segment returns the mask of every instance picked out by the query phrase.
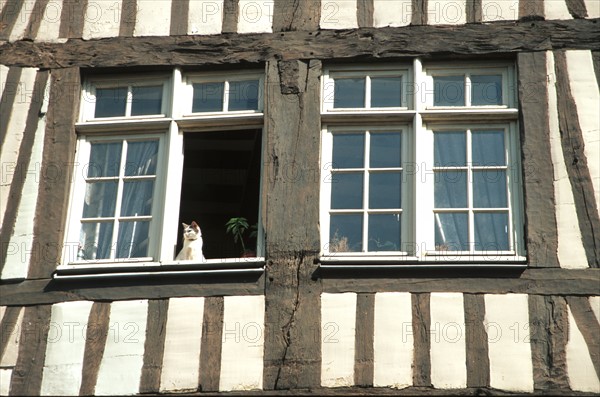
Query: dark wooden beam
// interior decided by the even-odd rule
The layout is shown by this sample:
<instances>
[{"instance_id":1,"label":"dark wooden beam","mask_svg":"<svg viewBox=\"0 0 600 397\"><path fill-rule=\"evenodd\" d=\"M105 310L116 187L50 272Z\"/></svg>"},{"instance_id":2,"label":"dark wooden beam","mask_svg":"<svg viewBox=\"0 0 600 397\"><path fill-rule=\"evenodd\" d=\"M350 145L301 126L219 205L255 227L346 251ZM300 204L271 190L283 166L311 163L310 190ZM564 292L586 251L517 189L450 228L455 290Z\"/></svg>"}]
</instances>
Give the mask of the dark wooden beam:
<instances>
[{"instance_id":1,"label":"dark wooden beam","mask_svg":"<svg viewBox=\"0 0 600 397\"><path fill-rule=\"evenodd\" d=\"M189 1L173 0L171 4L171 8L170 35L187 35L188 20L189 10Z\"/></svg>"},{"instance_id":2,"label":"dark wooden beam","mask_svg":"<svg viewBox=\"0 0 600 397\"><path fill-rule=\"evenodd\" d=\"M579 297L569 296L566 299L576 324L572 324L571 327L576 325L583 337L587 346L597 376L600 377L600 334L598 331L598 321L591 307L591 304L588 297Z\"/></svg>"},{"instance_id":3,"label":"dark wooden beam","mask_svg":"<svg viewBox=\"0 0 600 397\"><path fill-rule=\"evenodd\" d=\"M488 348L488 336L484 325L485 317L485 303L483 294L464 294L465 323L466 357L467 377L467 387L485 387L489 386L490 380L490 374Z\"/></svg>"},{"instance_id":4,"label":"dark wooden beam","mask_svg":"<svg viewBox=\"0 0 600 397\"><path fill-rule=\"evenodd\" d=\"M126 37L132 37L134 32L135 26L135 22L137 18L137 0L123 0L121 8L119 36Z\"/></svg>"},{"instance_id":5,"label":"dark wooden beam","mask_svg":"<svg viewBox=\"0 0 600 397\"><path fill-rule=\"evenodd\" d=\"M466 17L467 23L477 23L482 22L482 0L467 0L466 7Z\"/></svg>"},{"instance_id":6,"label":"dark wooden beam","mask_svg":"<svg viewBox=\"0 0 600 397\"><path fill-rule=\"evenodd\" d=\"M569 11L572 16L577 19L586 18L587 18L588 14L584 0L566 0L566 4Z\"/></svg>"},{"instance_id":7,"label":"dark wooden beam","mask_svg":"<svg viewBox=\"0 0 600 397\"><path fill-rule=\"evenodd\" d=\"M239 15L239 0L224 0L223 5L223 12L222 33L233 33L237 31L237 27Z\"/></svg>"},{"instance_id":8,"label":"dark wooden beam","mask_svg":"<svg viewBox=\"0 0 600 397\"><path fill-rule=\"evenodd\" d=\"M354 384L358 386L372 387L374 380L374 324L375 302L375 294L357 294L356 316L355 349Z\"/></svg>"},{"instance_id":9,"label":"dark wooden beam","mask_svg":"<svg viewBox=\"0 0 600 397\"><path fill-rule=\"evenodd\" d=\"M31 16L26 29L24 33L24 37L33 41L37 36L42 21L46 15L45 12L49 0L37 0L31 12Z\"/></svg>"},{"instance_id":10,"label":"dark wooden beam","mask_svg":"<svg viewBox=\"0 0 600 397\"><path fill-rule=\"evenodd\" d=\"M8 40L20 13L21 8L27 4L19 0L7 0L0 12L0 40Z\"/></svg>"},{"instance_id":11,"label":"dark wooden beam","mask_svg":"<svg viewBox=\"0 0 600 397\"><path fill-rule=\"evenodd\" d=\"M84 23L86 19L86 14L88 7L88 0L65 0L62 5L62 11L59 32L59 38L81 38L83 33Z\"/></svg>"},{"instance_id":12,"label":"dark wooden beam","mask_svg":"<svg viewBox=\"0 0 600 397\"><path fill-rule=\"evenodd\" d=\"M412 304L412 321L414 341L413 383L414 386L421 387L431 387L431 363L430 352L431 342L430 338L431 334L430 301L430 293L417 293L411 294Z\"/></svg>"},{"instance_id":13,"label":"dark wooden beam","mask_svg":"<svg viewBox=\"0 0 600 397\"><path fill-rule=\"evenodd\" d=\"M11 117L14 104L18 93L20 92L21 88L20 82L23 68L18 67L10 67L5 76L5 83L0 100L0 152L5 142L8 130L8 124Z\"/></svg>"},{"instance_id":14,"label":"dark wooden beam","mask_svg":"<svg viewBox=\"0 0 600 397\"><path fill-rule=\"evenodd\" d=\"M96 384L110 326L109 322L110 314L110 303L104 302L94 302L90 311L86 331L85 346L82 369L82 378L80 388L80 395L94 395Z\"/></svg>"},{"instance_id":15,"label":"dark wooden beam","mask_svg":"<svg viewBox=\"0 0 600 397\"><path fill-rule=\"evenodd\" d=\"M357 0L357 15L358 25L360 28L373 27L374 2L373 0Z\"/></svg>"},{"instance_id":16,"label":"dark wooden beam","mask_svg":"<svg viewBox=\"0 0 600 397\"><path fill-rule=\"evenodd\" d=\"M201 351L200 355L199 384L202 391L219 391L219 381L221 372L222 342L224 311L224 297L207 297L204 302L204 309L201 342Z\"/></svg>"},{"instance_id":17,"label":"dark wooden beam","mask_svg":"<svg viewBox=\"0 0 600 397\"><path fill-rule=\"evenodd\" d=\"M165 343L169 301L168 299L148 300L148 312L144 353L144 359L140 383L140 393L159 393Z\"/></svg>"},{"instance_id":18,"label":"dark wooden beam","mask_svg":"<svg viewBox=\"0 0 600 397\"><path fill-rule=\"evenodd\" d=\"M273 19L272 28L273 32L281 32L301 30L310 31L318 30L320 20L321 6L320 2L315 1L295 0L279 0L274 2Z\"/></svg>"}]
</instances>

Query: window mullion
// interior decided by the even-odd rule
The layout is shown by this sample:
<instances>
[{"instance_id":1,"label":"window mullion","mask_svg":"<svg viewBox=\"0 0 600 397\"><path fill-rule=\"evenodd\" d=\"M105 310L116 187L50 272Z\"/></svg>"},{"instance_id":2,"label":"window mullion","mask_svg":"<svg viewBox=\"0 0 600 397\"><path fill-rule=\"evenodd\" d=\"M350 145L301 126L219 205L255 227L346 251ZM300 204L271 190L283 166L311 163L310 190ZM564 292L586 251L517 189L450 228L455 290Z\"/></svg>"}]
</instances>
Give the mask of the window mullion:
<instances>
[{"instance_id":1,"label":"window mullion","mask_svg":"<svg viewBox=\"0 0 600 397\"><path fill-rule=\"evenodd\" d=\"M364 162L364 173L363 177L364 182L363 191L363 228L362 232L363 246L363 252L368 252L368 213L369 205L368 201L369 197L369 188L370 166L369 168L370 160L370 131L365 131L365 137Z\"/></svg>"},{"instance_id":2,"label":"window mullion","mask_svg":"<svg viewBox=\"0 0 600 397\"><path fill-rule=\"evenodd\" d=\"M465 73L465 88L464 86L465 92L465 106L470 107L472 102L472 88L471 83L472 85L471 78L471 74L472 73L469 72Z\"/></svg>"},{"instance_id":3,"label":"window mullion","mask_svg":"<svg viewBox=\"0 0 600 397\"><path fill-rule=\"evenodd\" d=\"M128 146L127 145L127 140L122 140L122 151L120 164L119 171L119 175L117 193L115 207L115 211L112 241L112 247L114 247L114 251L111 247L111 259L116 259L116 252L118 244L118 235L120 226L119 217L120 216L122 199L124 187L124 173L127 155Z\"/></svg>"},{"instance_id":4,"label":"window mullion","mask_svg":"<svg viewBox=\"0 0 600 397\"><path fill-rule=\"evenodd\" d=\"M472 167L472 140L471 129L466 129L466 141L467 149L466 147L467 161L467 188L468 190L467 195L468 217L468 233L469 251L474 253L475 249L474 228L473 194L473 179L474 177Z\"/></svg>"},{"instance_id":5,"label":"window mullion","mask_svg":"<svg viewBox=\"0 0 600 397\"><path fill-rule=\"evenodd\" d=\"M229 89L230 91L230 85L228 80L225 80L223 84L224 84L223 91L223 112L227 112L228 110L228 106L230 94Z\"/></svg>"},{"instance_id":6,"label":"window mullion","mask_svg":"<svg viewBox=\"0 0 600 397\"><path fill-rule=\"evenodd\" d=\"M132 104L133 98L132 86L130 85L128 85L127 90L127 95L126 104L125 115L126 117L130 117L131 115Z\"/></svg>"},{"instance_id":7,"label":"window mullion","mask_svg":"<svg viewBox=\"0 0 600 397\"><path fill-rule=\"evenodd\" d=\"M365 76L365 101L364 105L365 109L367 109L371 108L371 78L369 75Z\"/></svg>"}]
</instances>

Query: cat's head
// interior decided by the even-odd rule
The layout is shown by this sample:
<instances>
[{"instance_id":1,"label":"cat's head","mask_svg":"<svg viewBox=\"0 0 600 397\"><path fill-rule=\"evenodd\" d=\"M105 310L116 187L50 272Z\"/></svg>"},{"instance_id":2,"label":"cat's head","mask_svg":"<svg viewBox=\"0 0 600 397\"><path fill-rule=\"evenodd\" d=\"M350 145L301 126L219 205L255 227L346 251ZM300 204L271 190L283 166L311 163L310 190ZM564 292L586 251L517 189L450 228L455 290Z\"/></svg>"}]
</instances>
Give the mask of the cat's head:
<instances>
[{"instance_id":1,"label":"cat's head","mask_svg":"<svg viewBox=\"0 0 600 397\"><path fill-rule=\"evenodd\" d=\"M184 229L183 234L184 239L193 240L197 239L198 238L202 236L200 228L196 222L192 221L193 222L189 225L185 223L182 223L183 229Z\"/></svg>"}]
</instances>

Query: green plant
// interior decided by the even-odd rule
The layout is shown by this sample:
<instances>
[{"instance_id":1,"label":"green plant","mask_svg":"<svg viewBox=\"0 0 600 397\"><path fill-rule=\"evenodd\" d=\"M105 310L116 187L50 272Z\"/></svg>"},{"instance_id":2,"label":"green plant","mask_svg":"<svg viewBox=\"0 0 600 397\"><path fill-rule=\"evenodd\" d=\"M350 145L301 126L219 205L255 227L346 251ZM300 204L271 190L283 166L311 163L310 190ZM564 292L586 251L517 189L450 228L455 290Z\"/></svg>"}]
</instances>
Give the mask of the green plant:
<instances>
[{"instance_id":1,"label":"green plant","mask_svg":"<svg viewBox=\"0 0 600 397\"><path fill-rule=\"evenodd\" d=\"M244 241L244 234L249 228L251 231L249 237L254 239L257 235L257 224L249 226L247 219L243 217L233 217L225 224L226 228L226 233L231 233L233 236L234 244L240 241L242 248L242 253L246 252L246 247Z\"/></svg>"}]
</instances>

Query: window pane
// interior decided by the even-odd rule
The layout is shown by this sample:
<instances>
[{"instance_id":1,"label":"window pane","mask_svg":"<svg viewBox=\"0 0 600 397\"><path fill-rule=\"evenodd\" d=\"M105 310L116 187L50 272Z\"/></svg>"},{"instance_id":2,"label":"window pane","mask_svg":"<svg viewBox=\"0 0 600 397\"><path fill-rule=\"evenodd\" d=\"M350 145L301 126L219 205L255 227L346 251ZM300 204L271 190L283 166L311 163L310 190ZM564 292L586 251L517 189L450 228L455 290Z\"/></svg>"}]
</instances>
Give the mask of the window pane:
<instances>
[{"instance_id":1,"label":"window pane","mask_svg":"<svg viewBox=\"0 0 600 397\"><path fill-rule=\"evenodd\" d=\"M502 75L471 75L472 97L472 106L498 105L502 105Z\"/></svg>"},{"instance_id":2,"label":"window pane","mask_svg":"<svg viewBox=\"0 0 600 397\"><path fill-rule=\"evenodd\" d=\"M371 107L401 107L401 77L382 77L380 78L371 78Z\"/></svg>"},{"instance_id":3,"label":"window pane","mask_svg":"<svg viewBox=\"0 0 600 397\"><path fill-rule=\"evenodd\" d=\"M434 162L435 166L439 167L462 166L466 165L466 133L461 131L459 132L435 132L434 137Z\"/></svg>"},{"instance_id":4,"label":"window pane","mask_svg":"<svg viewBox=\"0 0 600 397\"><path fill-rule=\"evenodd\" d=\"M332 186L331 209L356 209L363 208L363 173L342 173L334 172L332 176Z\"/></svg>"},{"instance_id":5,"label":"window pane","mask_svg":"<svg viewBox=\"0 0 600 397\"><path fill-rule=\"evenodd\" d=\"M122 143L120 141L115 143L95 143L91 145L90 161L87 167L87 178L104 177L111 177L118 176L120 167Z\"/></svg>"},{"instance_id":6,"label":"window pane","mask_svg":"<svg viewBox=\"0 0 600 397\"><path fill-rule=\"evenodd\" d=\"M468 237L468 217L467 213L435 213L435 239L436 251L465 251L469 250Z\"/></svg>"},{"instance_id":7,"label":"window pane","mask_svg":"<svg viewBox=\"0 0 600 397\"><path fill-rule=\"evenodd\" d=\"M360 168L364 167L364 146L365 134L339 134L337 133L333 135L333 154L332 158L333 162L333 168Z\"/></svg>"},{"instance_id":8,"label":"window pane","mask_svg":"<svg viewBox=\"0 0 600 397\"><path fill-rule=\"evenodd\" d=\"M247 81L232 81L229 85L229 102L228 109L229 111L250 110L258 110L258 104L259 82L258 80L249 80Z\"/></svg>"},{"instance_id":9,"label":"window pane","mask_svg":"<svg viewBox=\"0 0 600 397\"><path fill-rule=\"evenodd\" d=\"M83 218L114 217L115 213L117 190L118 185L116 181L110 181L108 182L101 182L87 183L85 197L84 201Z\"/></svg>"},{"instance_id":10,"label":"window pane","mask_svg":"<svg viewBox=\"0 0 600 397\"><path fill-rule=\"evenodd\" d=\"M152 203L152 198L154 182L152 181L137 181L133 182L125 182L124 185L123 195L121 207L121 216L138 216L151 215Z\"/></svg>"},{"instance_id":11,"label":"window pane","mask_svg":"<svg viewBox=\"0 0 600 397\"><path fill-rule=\"evenodd\" d=\"M219 82L217 83L207 83L193 84L193 95L192 112L218 112L223 111L224 82Z\"/></svg>"},{"instance_id":12,"label":"window pane","mask_svg":"<svg viewBox=\"0 0 600 397\"><path fill-rule=\"evenodd\" d=\"M162 93L163 89L162 84L158 86L150 86L132 87L132 101L131 114L132 116L141 115L162 114Z\"/></svg>"},{"instance_id":13,"label":"window pane","mask_svg":"<svg viewBox=\"0 0 600 397\"><path fill-rule=\"evenodd\" d=\"M147 256L148 248L148 244L149 226L150 222L146 221L142 221L140 222L121 222L119 226L117 249L117 258L130 258L143 257Z\"/></svg>"},{"instance_id":14,"label":"window pane","mask_svg":"<svg viewBox=\"0 0 600 397\"><path fill-rule=\"evenodd\" d=\"M141 142L129 142L127 146L127 154L125 168L125 175L129 176L152 175L156 174L157 159L158 153L158 141L145 141Z\"/></svg>"},{"instance_id":15,"label":"window pane","mask_svg":"<svg viewBox=\"0 0 600 397\"><path fill-rule=\"evenodd\" d=\"M501 166L506 165L504 138L504 131L473 131L472 136L472 156L473 164L477 166Z\"/></svg>"},{"instance_id":16,"label":"window pane","mask_svg":"<svg viewBox=\"0 0 600 397\"><path fill-rule=\"evenodd\" d=\"M457 76L433 76L434 86L434 106L465 106L464 89L464 75L459 75Z\"/></svg>"},{"instance_id":17,"label":"window pane","mask_svg":"<svg viewBox=\"0 0 600 397\"><path fill-rule=\"evenodd\" d=\"M335 79L334 84L334 108L365 108L365 78L346 78L344 79Z\"/></svg>"},{"instance_id":18,"label":"window pane","mask_svg":"<svg viewBox=\"0 0 600 397\"><path fill-rule=\"evenodd\" d=\"M368 251L400 251L401 225L401 214L397 213L398 214L373 214L369 215L368 244Z\"/></svg>"},{"instance_id":19,"label":"window pane","mask_svg":"<svg viewBox=\"0 0 600 397\"><path fill-rule=\"evenodd\" d=\"M358 252L362 251L362 238L363 218L362 214L351 214L349 215L331 215L330 226L330 233L329 252Z\"/></svg>"},{"instance_id":20,"label":"window pane","mask_svg":"<svg viewBox=\"0 0 600 397\"><path fill-rule=\"evenodd\" d=\"M510 250L508 231L508 213L474 213L475 231L475 249L478 251L491 251Z\"/></svg>"},{"instance_id":21,"label":"window pane","mask_svg":"<svg viewBox=\"0 0 600 397\"><path fill-rule=\"evenodd\" d=\"M473 171L473 200L475 208L507 208L506 170L487 170L485 171Z\"/></svg>"},{"instance_id":22,"label":"window pane","mask_svg":"<svg viewBox=\"0 0 600 397\"><path fill-rule=\"evenodd\" d=\"M450 171L446 172L435 172L434 193L434 204L436 208L467 208L467 175L466 171Z\"/></svg>"},{"instance_id":23,"label":"window pane","mask_svg":"<svg viewBox=\"0 0 600 397\"><path fill-rule=\"evenodd\" d=\"M116 87L112 88L96 88L96 97L95 116L96 118L105 117L112 117L125 116L126 109L127 87Z\"/></svg>"},{"instance_id":24,"label":"window pane","mask_svg":"<svg viewBox=\"0 0 600 397\"><path fill-rule=\"evenodd\" d=\"M377 132L370 135L370 167L374 168L393 167L401 167L401 132L387 132L383 133Z\"/></svg>"},{"instance_id":25,"label":"window pane","mask_svg":"<svg viewBox=\"0 0 600 397\"><path fill-rule=\"evenodd\" d=\"M369 182L369 208L374 209L378 209L401 208L401 172L375 172L370 173Z\"/></svg>"},{"instance_id":26,"label":"window pane","mask_svg":"<svg viewBox=\"0 0 600 397\"><path fill-rule=\"evenodd\" d=\"M80 249L78 255L78 260L110 259L110 254L113 230L113 222L104 222L102 223L82 223L80 234Z\"/></svg>"}]
</instances>

